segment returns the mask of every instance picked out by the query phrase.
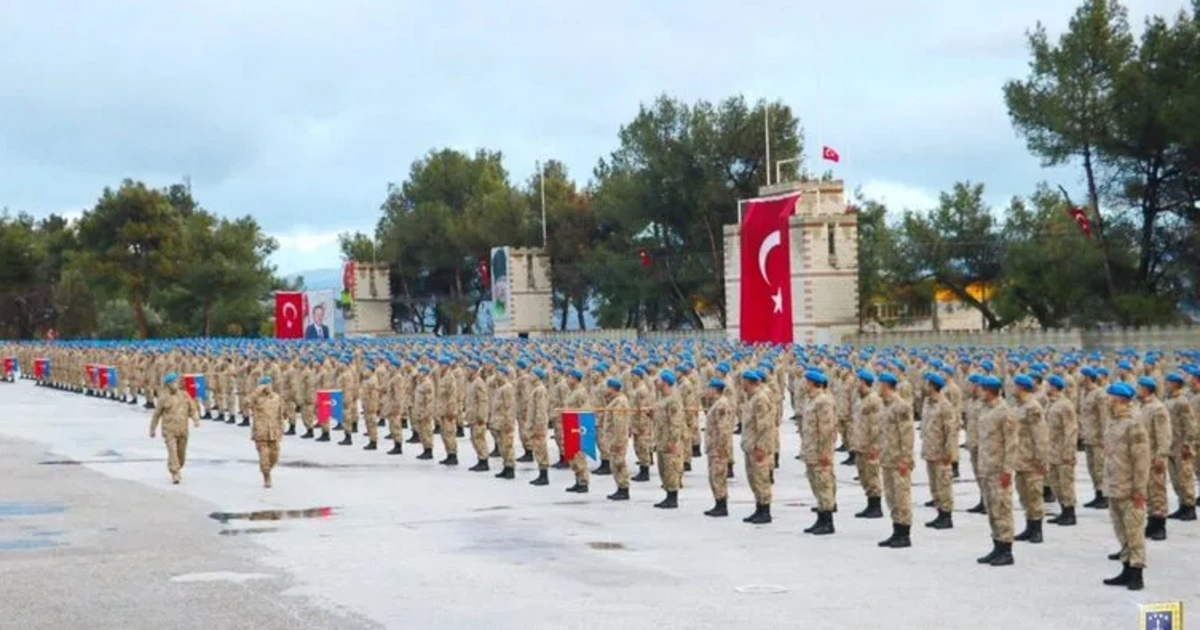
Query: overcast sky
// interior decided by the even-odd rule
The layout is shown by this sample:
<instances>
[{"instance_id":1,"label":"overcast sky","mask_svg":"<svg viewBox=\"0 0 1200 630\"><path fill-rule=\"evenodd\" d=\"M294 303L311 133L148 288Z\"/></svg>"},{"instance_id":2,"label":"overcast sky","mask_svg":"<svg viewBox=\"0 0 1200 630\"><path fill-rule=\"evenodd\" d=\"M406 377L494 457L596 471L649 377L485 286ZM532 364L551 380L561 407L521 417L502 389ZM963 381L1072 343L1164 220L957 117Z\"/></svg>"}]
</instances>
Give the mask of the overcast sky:
<instances>
[{"instance_id":1,"label":"overcast sky","mask_svg":"<svg viewBox=\"0 0 1200 630\"><path fill-rule=\"evenodd\" d=\"M689 101L734 95L783 99L801 116L811 147L828 143L843 156L834 173L897 208L930 206L938 191L961 179L986 182L994 203L1029 191L1046 176L1071 186L1075 172L1045 173L1009 126L1000 90L1004 80L1026 75L1025 30L1041 20L1058 33L1076 6L1076 0L945 1L919 0L846 0L819 9L798 0L606 0L602 2L571 0L0 0L0 206L41 216L54 212L76 214L93 203L103 187L130 176L162 187L189 175L200 203L223 215L253 214L283 245L274 261L284 273L338 265L337 232L374 229L387 181L402 181L412 161L434 147L502 149L515 181L529 176L538 158L561 158L578 179L587 179L597 159L615 148L617 129L662 91ZM1150 13L1175 13L1184 0L1128 1L1135 25Z\"/></svg>"}]
</instances>

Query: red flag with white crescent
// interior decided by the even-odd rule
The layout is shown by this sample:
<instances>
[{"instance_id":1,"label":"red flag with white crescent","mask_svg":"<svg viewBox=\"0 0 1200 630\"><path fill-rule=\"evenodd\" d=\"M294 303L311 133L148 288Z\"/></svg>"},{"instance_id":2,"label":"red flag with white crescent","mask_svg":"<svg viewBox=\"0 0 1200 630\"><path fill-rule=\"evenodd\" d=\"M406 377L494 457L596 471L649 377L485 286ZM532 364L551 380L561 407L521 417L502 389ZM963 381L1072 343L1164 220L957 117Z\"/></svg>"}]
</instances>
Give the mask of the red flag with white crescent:
<instances>
[{"instance_id":1,"label":"red flag with white crescent","mask_svg":"<svg viewBox=\"0 0 1200 630\"><path fill-rule=\"evenodd\" d=\"M800 197L800 193L779 197L744 201L740 243L741 247L740 338L744 343L793 343L793 331L790 265L790 244L788 222Z\"/></svg>"},{"instance_id":2,"label":"red flag with white crescent","mask_svg":"<svg viewBox=\"0 0 1200 630\"><path fill-rule=\"evenodd\" d=\"M304 294L299 292L276 292L275 297L275 338L280 339L298 339L303 338Z\"/></svg>"}]
</instances>

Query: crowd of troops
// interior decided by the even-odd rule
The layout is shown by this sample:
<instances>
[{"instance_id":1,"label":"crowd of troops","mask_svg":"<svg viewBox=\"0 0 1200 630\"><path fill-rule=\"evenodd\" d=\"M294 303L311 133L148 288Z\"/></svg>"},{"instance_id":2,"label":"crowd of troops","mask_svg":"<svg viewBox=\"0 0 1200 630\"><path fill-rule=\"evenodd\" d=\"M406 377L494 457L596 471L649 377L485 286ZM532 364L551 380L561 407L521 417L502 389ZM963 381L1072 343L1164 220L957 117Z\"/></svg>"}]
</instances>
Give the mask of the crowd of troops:
<instances>
[{"instance_id":1,"label":"crowd of troops","mask_svg":"<svg viewBox=\"0 0 1200 630\"><path fill-rule=\"evenodd\" d=\"M878 546L897 549L912 546L912 475L920 460L929 479L932 530L951 530L960 451L966 450L980 498L967 512L988 516L993 548L978 562L996 567L1014 564L1013 542L1043 543L1043 521L1067 527L1076 525L1076 460L1081 452L1094 496L1082 507L1108 510L1120 549L1108 558L1122 562L1122 572L1104 583L1142 589L1147 539L1166 540L1168 519L1193 522L1200 467L1200 353L1084 353L1032 348L1007 353L975 348L934 348L748 347L735 344L395 341L376 340L326 344L193 341L171 343L15 345L0 350L26 367L37 357L49 358L54 368L45 385L152 409L152 438L161 422L172 480L178 484L186 455L188 425L204 419L250 427L267 488L284 435L331 442L332 423L315 421L318 390L341 390L344 404L340 445L350 446L362 429L368 451L377 450L381 435L393 444L387 454L402 455L405 444L420 445L419 460L433 460L439 436L445 466L458 466L459 438L467 438L477 461L468 470L487 473L499 458L498 479L514 480L517 462L536 463L535 487L549 485L549 469L571 469L574 479L567 492L588 493L592 475L613 477L613 502L630 499L630 482L649 482L654 466L665 495L655 508L676 509L685 473L704 456L714 504L706 516L727 517L728 480L734 477L737 443L756 505L746 523L769 524L786 400L791 407L817 520L804 531L815 536L835 534L837 452L846 452L842 465L854 466L867 504L856 518L883 518L885 502L893 533ZM582 451L564 459L563 411L595 411L600 465L592 471ZM102 390L87 378L85 365L114 365L122 378ZM203 374L208 388L203 400L194 400L179 387L182 374ZM1023 531L1014 533L1013 489L1026 519ZM1179 504L1170 512L1168 479ZM1047 520L1047 504L1058 502L1058 514Z\"/></svg>"}]
</instances>

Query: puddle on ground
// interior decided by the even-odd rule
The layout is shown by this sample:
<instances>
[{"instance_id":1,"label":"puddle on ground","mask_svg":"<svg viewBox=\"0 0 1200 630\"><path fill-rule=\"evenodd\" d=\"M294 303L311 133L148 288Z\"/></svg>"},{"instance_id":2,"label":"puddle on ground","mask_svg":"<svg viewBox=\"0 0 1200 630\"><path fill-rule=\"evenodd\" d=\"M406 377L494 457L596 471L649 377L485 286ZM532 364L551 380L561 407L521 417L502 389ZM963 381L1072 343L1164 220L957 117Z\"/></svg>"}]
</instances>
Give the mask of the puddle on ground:
<instances>
[{"instance_id":1,"label":"puddle on ground","mask_svg":"<svg viewBox=\"0 0 1200 630\"><path fill-rule=\"evenodd\" d=\"M224 529L219 532L219 535L226 536L231 536L250 535L271 533L280 531L281 528L261 527L259 528L231 529Z\"/></svg>"},{"instance_id":2,"label":"puddle on ground","mask_svg":"<svg viewBox=\"0 0 1200 630\"><path fill-rule=\"evenodd\" d=\"M232 520L265 521L275 521L308 518L328 518L334 515L334 507L318 507L313 508L294 510L264 510L244 512L212 512L209 517L224 524Z\"/></svg>"},{"instance_id":3,"label":"puddle on ground","mask_svg":"<svg viewBox=\"0 0 1200 630\"><path fill-rule=\"evenodd\" d=\"M508 510L512 509L512 506L504 505L495 505L497 506L492 506L480 508L476 508L471 510L473 512L487 512Z\"/></svg>"},{"instance_id":4,"label":"puddle on ground","mask_svg":"<svg viewBox=\"0 0 1200 630\"><path fill-rule=\"evenodd\" d=\"M584 500L569 500L565 501L557 501L550 503L553 505L562 505L566 506L583 505L587 505L592 502Z\"/></svg>"},{"instance_id":5,"label":"puddle on ground","mask_svg":"<svg viewBox=\"0 0 1200 630\"><path fill-rule=\"evenodd\" d=\"M54 503L44 503L0 502L0 518L20 516L32 516L64 513L66 509L65 505Z\"/></svg>"},{"instance_id":6,"label":"puddle on ground","mask_svg":"<svg viewBox=\"0 0 1200 630\"><path fill-rule=\"evenodd\" d=\"M626 548L624 544L616 542L588 542L587 544L590 548L598 550L625 550Z\"/></svg>"},{"instance_id":7,"label":"puddle on ground","mask_svg":"<svg viewBox=\"0 0 1200 630\"><path fill-rule=\"evenodd\" d=\"M35 550L52 548L62 546L62 543L44 538L29 538L23 539L0 540L0 551L12 551Z\"/></svg>"}]
</instances>

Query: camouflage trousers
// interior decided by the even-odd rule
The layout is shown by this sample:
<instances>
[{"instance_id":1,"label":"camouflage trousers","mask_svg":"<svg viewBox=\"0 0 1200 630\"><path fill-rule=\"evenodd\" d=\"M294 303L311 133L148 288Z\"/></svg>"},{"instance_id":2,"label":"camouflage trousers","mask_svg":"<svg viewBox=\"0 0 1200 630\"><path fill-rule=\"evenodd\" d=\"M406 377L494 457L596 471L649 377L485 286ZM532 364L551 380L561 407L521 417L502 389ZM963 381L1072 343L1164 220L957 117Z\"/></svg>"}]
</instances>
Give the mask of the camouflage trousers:
<instances>
[{"instance_id":1,"label":"camouflage trousers","mask_svg":"<svg viewBox=\"0 0 1200 630\"><path fill-rule=\"evenodd\" d=\"M841 444L845 445L849 443L849 438L852 426L852 420L849 414L839 414L836 429L841 441Z\"/></svg>"},{"instance_id":2,"label":"camouflage trousers","mask_svg":"<svg viewBox=\"0 0 1200 630\"><path fill-rule=\"evenodd\" d=\"M456 432L458 427L457 418L453 415L444 415L440 424L441 432L441 436L444 448L447 454L457 454L457 439ZM374 421L368 420L367 423L370 428L375 425Z\"/></svg>"},{"instance_id":3,"label":"camouflage trousers","mask_svg":"<svg viewBox=\"0 0 1200 630\"><path fill-rule=\"evenodd\" d=\"M1194 505L1196 500L1195 489L1195 477L1193 476L1194 458L1190 456L1186 457L1179 456L1170 458L1170 474L1173 487L1181 505Z\"/></svg>"},{"instance_id":4,"label":"camouflage trousers","mask_svg":"<svg viewBox=\"0 0 1200 630\"><path fill-rule=\"evenodd\" d=\"M1044 476L1033 471L1017 471L1015 475L1016 488L1021 505L1027 520L1042 520L1045 516L1044 491Z\"/></svg>"},{"instance_id":5,"label":"camouflage trousers","mask_svg":"<svg viewBox=\"0 0 1200 630\"><path fill-rule=\"evenodd\" d=\"M269 474L277 464L280 453L280 442L277 440L256 440L255 443L258 454L260 472L265 476Z\"/></svg>"},{"instance_id":6,"label":"camouflage trousers","mask_svg":"<svg viewBox=\"0 0 1200 630\"><path fill-rule=\"evenodd\" d=\"M884 497L890 512L890 517L894 524L901 525L912 525L911 472L902 473L895 466L882 469L884 492Z\"/></svg>"},{"instance_id":7,"label":"camouflage trousers","mask_svg":"<svg viewBox=\"0 0 1200 630\"><path fill-rule=\"evenodd\" d=\"M497 442L503 464L507 468L515 468L514 440L516 436L516 428L514 423L503 423L497 434Z\"/></svg>"},{"instance_id":8,"label":"camouflage trousers","mask_svg":"<svg viewBox=\"0 0 1200 630\"><path fill-rule=\"evenodd\" d=\"M164 433L163 436L166 446L168 459L167 464L168 471L173 475L178 473L184 467L186 460L188 437L188 433Z\"/></svg>"},{"instance_id":9,"label":"camouflage trousers","mask_svg":"<svg viewBox=\"0 0 1200 630\"><path fill-rule=\"evenodd\" d=\"M547 439L547 427L534 425L530 433L529 439L533 455L539 469L545 469L549 467L549 459Z\"/></svg>"},{"instance_id":10,"label":"camouflage trousers","mask_svg":"<svg viewBox=\"0 0 1200 630\"><path fill-rule=\"evenodd\" d=\"M632 429L635 455L638 466L644 466L649 467L653 460L653 442L651 429L648 420L638 422L634 422Z\"/></svg>"},{"instance_id":11,"label":"camouflage trousers","mask_svg":"<svg viewBox=\"0 0 1200 630\"><path fill-rule=\"evenodd\" d=\"M860 452L855 454L856 467L860 484L868 498L879 498L882 494L882 485L880 463L876 458L873 462L866 453Z\"/></svg>"},{"instance_id":12,"label":"camouflage trousers","mask_svg":"<svg viewBox=\"0 0 1200 630\"><path fill-rule=\"evenodd\" d=\"M432 416L427 415L417 419L416 424L416 429L421 443L424 450L431 450L433 446L433 438L434 420Z\"/></svg>"},{"instance_id":13,"label":"camouflage trousers","mask_svg":"<svg viewBox=\"0 0 1200 630\"><path fill-rule=\"evenodd\" d=\"M398 406L390 408L386 414L388 433L388 439L399 442L403 440L403 432L402 415ZM304 417L304 411L302 408L302 417ZM306 426L308 425L308 420L305 420Z\"/></svg>"},{"instance_id":14,"label":"camouflage trousers","mask_svg":"<svg viewBox=\"0 0 1200 630\"><path fill-rule=\"evenodd\" d=\"M629 484L629 472L627 460L628 447L627 438L619 438L611 441L608 448L610 467L617 488L628 488Z\"/></svg>"},{"instance_id":15,"label":"camouflage trousers","mask_svg":"<svg viewBox=\"0 0 1200 630\"><path fill-rule=\"evenodd\" d=\"M1147 515L1154 517L1165 517L1168 513L1167 472L1167 458L1152 458L1147 491Z\"/></svg>"},{"instance_id":16,"label":"camouflage trousers","mask_svg":"<svg viewBox=\"0 0 1200 630\"><path fill-rule=\"evenodd\" d=\"M575 476L576 483L582 485L588 485L590 477L587 458L581 450L580 452L575 453L571 461L571 468Z\"/></svg>"},{"instance_id":17,"label":"camouflage trousers","mask_svg":"<svg viewBox=\"0 0 1200 630\"><path fill-rule=\"evenodd\" d=\"M485 462L489 456L489 452L487 440L488 431L485 418L480 417L473 420L470 425L470 436L472 447L475 452L478 459ZM397 425L397 432L399 428Z\"/></svg>"},{"instance_id":18,"label":"camouflage trousers","mask_svg":"<svg viewBox=\"0 0 1200 630\"><path fill-rule=\"evenodd\" d=\"M974 448L969 448L968 452L973 475L975 479L976 484L980 491L980 500L983 501L986 494L984 479L980 476L978 464L978 447Z\"/></svg>"},{"instance_id":19,"label":"camouflage trousers","mask_svg":"<svg viewBox=\"0 0 1200 630\"><path fill-rule=\"evenodd\" d=\"M822 511L832 511L836 504L836 480L832 465L808 464L806 468L806 475L812 491L817 500L818 509Z\"/></svg>"},{"instance_id":20,"label":"camouflage trousers","mask_svg":"<svg viewBox=\"0 0 1200 630\"><path fill-rule=\"evenodd\" d=\"M673 491L677 491L681 488L683 472L683 465L685 460L682 453L678 452L679 446L675 444L676 454L669 454L665 450L661 450L657 453L658 469L663 489L669 492Z\"/></svg>"},{"instance_id":21,"label":"camouflage trousers","mask_svg":"<svg viewBox=\"0 0 1200 630\"><path fill-rule=\"evenodd\" d=\"M932 496L936 509L942 512L953 512L953 502L952 471L951 466L938 461L925 460Z\"/></svg>"},{"instance_id":22,"label":"camouflage trousers","mask_svg":"<svg viewBox=\"0 0 1200 630\"><path fill-rule=\"evenodd\" d=\"M1121 546L1120 559L1133 567L1145 567L1146 555L1144 530L1146 517L1145 510L1135 507L1131 498L1117 498L1109 497L1109 508L1110 516L1118 542Z\"/></svg>"},{"instance_id":23,"label":"camouflage trousers","mask_svg":"<svg viewBox=\"0 0 1200 630\"><path fill-rule=\"evenodd\" d=\"M714 498L718 500L726 499L728 495L727 472L729 464L729 459L719 455L714 456L711 452L708 456L708 478Z\"/></svg>"},{"instance_id":24,"label":"camouflage trousers","mask_svg":"<svg viewBox=\"0 0 1200 630\"><path fill-rule=\"evenodd\" d=\"M747 453L746 464L746 473L748 481L755 499L756 504L769 505L772 501L772 493L771 474L773 466L773 455L769 453L765 454L761 461L757 461L752 453ZM710 467L710 476L714 473Z\"/></svg>"},{"instance_id":25,"label":"camouflage trousers","mask_svg":"<svg viewBox=\"0 0 1200 630\"><path fill-rule=\"evenodd\" d=\"M1053 464L1049 468L1047 481L1063 507L1074 507L1076 503L1075 481L1074 477L1075 469L1073 464Z\"/></svg>"},{"instance_id":26,"label":"camouflage trousers","mask_svg":"<svg viewBox=\"0 0 1200 630\"><path fill-rule=\"evenodd\" d=\"M1104 487L1103 483L1104 479L1104 451L1102 447L1097 445L1086 445L1085 450L1086 463L1090 478L1094 488L1098 492L1102 492Z\"/></svg>"},{"instance_id":27,"label":"camouflage trousers","mask_svg":"<svg viewBox=\"0 0 1200 630\"><path fill-rule=\"evenodd\" d=\"M692 422L688 425L691 431L691 444L694 446L701 446L702 444L701 425L698 412L687 412L690 417L694 418Z\"/></svg>"},{"instance_id":28,"label":"camouflage trousers","mask_svg":"<svg viewBox=\"0 0 1200 630\"><path fill-rule=\"evenodd\" d=\"M378 439L378 421L380 418L380 404L378 399L367 399L365 402L365 416L364 420L368 437L371 442L376 442Z\"/></svg>"},{"instance_id":29,"label":"camouflage trousers","mask_svg":"<svg viewBox=\"0 0 1200 630\"><path fill-rule=\"evenodd\" d=\"M991 475L984 478L985 490L984 500L993 539L1000 542L1012 543L1014 535L1014 529L1012 495L1012 487L1001 487L1000 475ZM1041 489L1039 484L1038 491L1040 496Z\"/></svg>"},{"instance_id":30,"label":"camouflage trousers","mask_svg":"<svg viewBox=\"0 0 1200 630\"><path fill-rule=\"evenodd\" d=\"M520 444L524 450L531 450L531 445L530 428L527 420L523 414L518 414L517 423L517 432Z\"/></svg>"}]
</instances>

